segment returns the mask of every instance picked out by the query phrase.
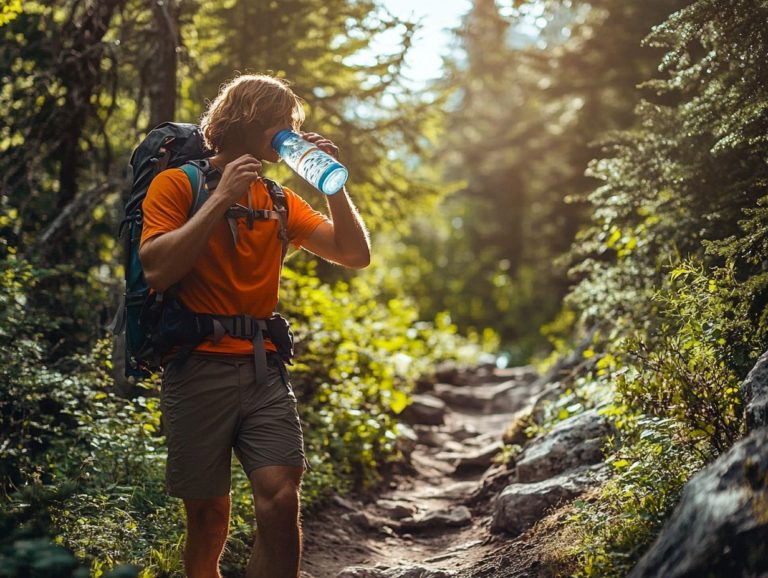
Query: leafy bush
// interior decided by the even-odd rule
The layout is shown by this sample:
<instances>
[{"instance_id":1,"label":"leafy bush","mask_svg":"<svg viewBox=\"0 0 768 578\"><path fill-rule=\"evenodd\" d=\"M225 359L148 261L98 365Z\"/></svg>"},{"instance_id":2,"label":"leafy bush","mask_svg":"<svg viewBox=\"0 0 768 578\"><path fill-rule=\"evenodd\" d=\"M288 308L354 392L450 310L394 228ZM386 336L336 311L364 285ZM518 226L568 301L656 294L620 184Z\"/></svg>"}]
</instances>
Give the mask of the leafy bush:
<instances>
[{"instance_id":1,"label":"leafy bush","mask_svg":"<svg viewBox=\"0 0 768 578\"><path fill-rule=\"evenodd\" d=\"M0 289L3 356L0 390L2 472L6 507L0 521L8 536L9 564L25 564L26 539L38 540L63 561L68 548L79 560L91 560L91 570L97 577L125 562L143 566L142 576L180 576L183 527L181 503L164 492L165 452L160 420L157 375L142 386L145 394L129 401L115 396L110 371L110 340L102 338L87 355L70 356L49 362L39 328L50 322L48 313L29 304L28 292L36 290L35 280L46 274L20 262L6 261ZM303 496L305 510L316 506L331 493L372 486L378 479L381 467L397 456L396 415L407 405L413 381L443 359L473 360L480 352L479 337L471 341L459 336L447 316L440 316L434 324L418 323L414 307L404 298L381 304L376 289L361 279L329 285L319 282L310 269L304 272L286 269L283 291L289 295L284 312L296 327L298 358L292 372L305 428L307 453L312 469L306 474ZM253 541L252 500L248 481L237 465L233 466L233 530L222 568L231 574L244 563ZM43 536L53 536L53 544Z\"/></svg>"},{"instance_id":2,"label":"leafy bush","mask_svg":"<svg viewBox=\"0 0 768 578\"><path fill-rule=\"evenodd\" d=\"M616 473L591 499L574 501L574 512L566 523L576 537L576 544L570 553L577 559L579 569L574 576L581 578L620 578L626 575L657 534L666 518L677 503L684 485L703 463L681 439L678 424L671 420L642 417L630 421L623 429L625 445L607 461Z\"/></svg>"},{"instance_id":3,"label":"leafy bush","mask_svg":"<svg viewBox=\"0 0 768 578\"><path fill-rule=\"evenodd\" d=\"M409 404L409 394L416 378L431 371L438 360L453 359L468 362L476 358L482 349L478 337L473 341L460 337L447 315L440 315L434 324L419 322L415 308L406 298L393 298L382 304L376 287L357 277L348 282L341 281L333 286L323 284L314 276L311 267L306 273L285 268L283 292L288 295L285 310L297 329L297 362L291 372L299 396L308 460L311 467L304 482L304 499L307 506L334 491L345 493L354 487L368 487L377 481L380 467L390 459L396 458L396 416ZM492 337L486 336L486 347L494 346Z\"/></svg>"}]
</instances>

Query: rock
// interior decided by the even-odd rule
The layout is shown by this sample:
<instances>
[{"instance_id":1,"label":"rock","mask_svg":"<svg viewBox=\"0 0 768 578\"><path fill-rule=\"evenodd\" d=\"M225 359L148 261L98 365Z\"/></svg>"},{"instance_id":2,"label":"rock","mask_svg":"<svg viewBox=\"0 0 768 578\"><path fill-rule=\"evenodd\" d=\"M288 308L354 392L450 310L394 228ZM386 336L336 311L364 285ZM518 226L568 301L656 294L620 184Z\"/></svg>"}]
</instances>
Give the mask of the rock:
<instances>
[{"instance_id":1,"label":"rock","mask_svg":"<svg viewBox=\"0 0 768 578\"><path fill-rule=\"evenodd\" d=\"M745 414L747 431L750 432L758 428L768 426L768 350L758 360L756 364L749 373L741 386L741 390L745 404Z\"/></svg>"},{"instance_id":2,"label":"rock","mask_svg":"<svg viewBox=\"0 0 768 578\"><path fill-rule=\"evenodd\" d=\"M733 446L731 450L695 476L686 486L680 503L666 523L656 541L631 572L627 578L647 578L659 576L666 578L694 578L700 576L715 576L733 578L764 577L768 571L768 457L768 428L761 428Z\"/></svg>"},{"instance_id":3,"label":"rock","mask_svg":"<svg viewBox=\"0 0 768 578\"><path fill-rule=\"evenodd\" d=\"M370 530L374 528L374 525L370 518L366 513L361 511L354 512L341 515L342 520L349 522L360 528L364 530Z\"/></svg>"},{"instance_id":4,"label":"rock","mask_svg":"<svg viewBox=\"0 0 768 578\"><path fill-rule=\"evenodd\" d=\"M593 409L584 413L573 416L560 423L549 432L530 442L516 463L517 482L528 483L544 480L575 467L597 463L603 460L602 447L605 439L611 431L609 423Z\"/></svg>"},{"instance_id":5,"label":"rock","mask_svg":"<svg viewBox=\"0 0 768 578\"><path fill-rule=\"evenodd\" d=\"M411 425L419 424L426 425L443 425L447 409L444 401L428 394L417 394L412 396L412 403L403 411L401 415L404 421Z\"/></svg>"},{"instance_id":6,"label":"rock","mask_svg":"<svg viewBox=\"0 0 768 578\"><path fill-rule=\"evenodd\" d=\"M439 382L434 385L434 395L438 397L452 407L464 409L474 409L481 410L485 408L488 400L478 395L479 386L475 387L466 387L453 385Z\"/></svg>"},{"instance_id":7,"label":"rock","mask_svg":"<svg viewBox=\"0 0 768 578\"><path fill-rule=\"evenodd\" d=\"M397 437L397 447L403 454L408 455L413 452L420 440L418 435L414 429L408 425L403 423L396 423Z\"/></svg>"},{"instance_id":8,"label":"rock","mask_svg":"<svg viewBox=\"0 0 768 578\"><path fill-rule=\"evenodd\" d=\"M447 433L433 426L420 425L416 424L413 428L418 438L418 443L430 447L442 447L447 442L451 440L451 436Z\"/></svg>"},{"instance_id":9,"label":"rock","mask_svg":"<svg viewBox=\"0 0 768 578\"><path fill-rule=\"evenodd\" d=\"M454 453L447 452L438 454L434 457L452 462L457 471L475 468L488 468L492 463L493 458L501 449L503 444L500 441L496 441L478 449L472 452Z\"/></svg>"},{"instance_id":10,"label":"rock","mask_svg":"<svg viewBox=\"0 0 768 578\"><path fill-rule=\"evenodd\" d=\"M521 381L507 381L497 384L488 384L469 387L465 386L456 386L444 383L437 383L434 387L434 395L446 402L450 406L457 409L472 409L487 412L511 412L519 410L530 396L530 392Z\"/></svg>"},{"instance_id":11,"label":"rock","mask_svg":"<svg viewBox=\"0 0 768 578\"><path fill-rule=\"evenodd\" d=\"M516 536L530 528L546 514L547 510L561 503L572 499L600 481L603 468L599 467L584 467L553 478L534 483L516 483L507 486L495 500L491 531L496 533L503 532Z\"/></svg>"},{"instance_id":12,"label":"rock","mask_svg":"<svg viewBox=\"0 0 768 578\"><path fill-rule=\"evenodd\" d=\"M455 441L462 442L471 438L475 438L480 434L474 426L466 424L461 424L458 428L452 429L447 432Z\"/></svg>"},{"instance_id":13,"label":"rock","mask_svg":"<svg viewBox=\"0 0 768 578\"><path fill-rule=\"evenodd\" d=\"M336 494L331 499L332 503L350 511L357 511L359 507L347 499L340 496Z\"/></svg>"},{"instance_id":14,"label":"rock","mask_svg":"<svg viewBox=\"0 0 768 578\"><path fill-rule=\"evenodd\" d=\"M422 566L411 566L391 568L356 566L346 568L337 574L336 578L451 578L454 574L448 571L437 569L432 569Z\"/></svg>"},{"instance_id":15,"label":"rock","mask_svg":"<svg viewBox=\"0 0 768 578\"><path fill-rule=\"evenodd\" d=\"M512 380L521 381L525 383L531 383L537 379L540 376L532 365L505 368L497 368L493 370L493 375L496 380L501 381L507 381Z\"/></svg>"},{"instance_id":16,"label":"rock","mask_svg":"<svg viewBox=\"0 0 768 578\"><path fill-rule=\"evenodd\" d=\"M466 525L471 523L472 517L468 508L464 506L460 506L447 509L433 510L417 518L406 518L400 521L401 528L410 530L443 527L457 527Z\"/></svg>"},{"instance_id":17,"label":"rock","mask_svg":"<svg viewBox=\"0 0 768 578\"><path fill-rule=\"evenodd\" d=\"M437 381L452 384L458 384L460 375L459 369L457 365L454 361L443 361L438 364L435 371L435 376Z\"/></svg>"},{"instance_id":18,"label":"rock","mask_svg":"<svg viewBox=\"0 0 768 578\"><path fill-rule=\"evenodd\" d=\"M388 516L396 520L399 520L404 518L411 517L416 513L417 509L413 505L383 499L376 502L376 506Z\"/></svg>"},{"instance_id":19,"label":"rock","mask_svg":"<svg viewBox=\"0 0 768 578\"><path fill-rule=\"evenodd\" d=\"M476 468L487 468L491 466L494 457L501 451L503 445L501 441L497 441L479 449L474 452L465 455L458 458L455 464L457 470Z\"/></svg>"},{"instance_id":20,"label":"rock","mask_svg":"<svg viewBox=\"0 0 768 578\"><path fill-rule=\"evenodd\" d=\"M377 568L360 566L355 566L351 567L344 568L340 573L338 573L336 578L387 578L385 570Z\"/></svg>"},{"instance_id":21,"label":"rock","mask_svg":"<svg viewBox=\"0 0 768 578\"><path fill-rule=\"evenodd\" d=\"M494 364L478 365L473 374L465 376L466 384L472 386L494 384L514 380L528 385L540 377L533 366L523 366L504 368L497 368L494 361Z\"/></svg>"}]
</instances>

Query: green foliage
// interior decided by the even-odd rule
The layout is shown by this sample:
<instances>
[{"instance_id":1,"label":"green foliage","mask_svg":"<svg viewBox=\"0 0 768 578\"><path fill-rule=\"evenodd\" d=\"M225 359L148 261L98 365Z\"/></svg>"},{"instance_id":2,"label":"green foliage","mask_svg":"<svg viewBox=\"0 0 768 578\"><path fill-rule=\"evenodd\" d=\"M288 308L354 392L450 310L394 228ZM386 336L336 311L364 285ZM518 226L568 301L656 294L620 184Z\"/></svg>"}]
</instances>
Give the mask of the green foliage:
<instances>
[{"instance_id":1,"label":"green foliage","mask_svg":"<svg viewBox=\"0 0 768 578\"><path fill-rule=\"evenodd\" d=\"M379 468L396 454L396 416L409 404L409 394L416 378L429 372L436 362L447 358L469 363L481 349L460 337L446 316L439 316L435 325L418 321L416 310L406 298L394 298L382 303L377 286L360 277L333 285L323 284L313 275L285 269L283 289L285 310L297 328L297 363L291 372L304 410L302 417L306 427L305 443L311 468L304 483L305 501L310 504L333 491L345 492L354 487L366 487L377 481Z\"/></svg>"},{"instance_id":2,"label":"green foliage","mask_svg":"<svg viewBox=\"0 0 768 578\"><path fill-rule=\"evenodd\" d=\"M50 321L48 312L30 306L26 296L48 272L37 270L23 261L5 261L0 294L4 360L0 396L3 482L6 495L0 526L8 530L10 564L24 564L25 541L13 546L24 536L54 535L56 547L50 546L53 557L66 558L62 545L82 560L91 560L96 576L123 562L143 566L143 575L173 576L180 572L183 524L180 504L164 492L165 451L160 419L157 379L145 384L146 394L129 401L113 396L108 341L102 339L89 354L48 366L38 333ZM307 454L312 468L305 477L303 499L306 510L317 506L331 493L372 486L388 461L398 458L396 416L407 405L413 382L440 360L452 358L469 364L479 353L480 345L459 336L446 315L433 324L419 322L414 308L406 298L382 302L377 287L360 278L331 285L321 283L311 270L300 272L286 268L283 289L286 315L291 318L297 331L299 356L293 374L305 429ZM243 565L253 539L251 494L246 477L235 467L232 541L225 562L231 569Z\"/></svg>"},{"instance_id":3,"label":"green foliage","mask_svg":"<svg viewBox=\"0 0 768 578\"><path fill-rule=\"evenodd\" d=\"M739 386L741 379L760 350L760 340L747 316L747 303L741 300L740 289L731 269L719 268L707 274L703 267L690 262L685 262L671 272L669 282L655 297L654 301L659 304L656 326L645 335L631 337L618 348L625 350L634 370L617 377L617 389L631 406L651 415L667 416L678 421L690 438L705 440L709 445L714 456L728 449L741 435L742 410Z\"/></svg>"},{"instance_id":4,"label":"green foliage","mask_svg":"<svg viewBox=\"0 0 768 578\"><path fill-rule=\"evenodd\" d=\"M580 506L568 525L578 533L580 576L623 576L651 542L678 497L683 484L698 467L728 449L742 433L742 411L739 384L768 343L765 314L767 298L765 204L768 95L764 82L768 49L763 24L768 16L768 2L699 1L686 6L655 27L645 44L664 50L660 68L665 77L644 83L644 90L653 92L636 108L637 128L608 135L602 142L605 157L591 163L589 174L602 182L588 197L593 207L592 224L580 231L571 252L571 275L576 284L565 301L586 326L599 322L604 328L589 353L601 356L614 404L607 411L622 423L621 448L613 460L615 475L593 500Z\"/></svg>"},{"instance_id":5,"label":"green foliage","mask_svg":"<svg viewBox=\"0 0 768 578\"><path fill-rule=\"evenodd\" d=\"M568 520L569 529L576 534L577 544L570 554L577 558L580 567L575 576L582 578L619 578L627 575L639 557L655 538L665 519L677 504L684 485L702 465L702 461L680 439L677 425L669 420L645 417L625 426L623 434L628 440L623 448L607 461L614 472L613 477L592 497L574 502L574 512Z\"/></svg>"},{"instance_id":6,"label":"green foliage","mask_svg":"<svg viewBox=\"0 0 768 578\"><path fill-rule=\"evenodd\" d=\"M584 196L595 184L595 177L583 175L596 151L595 143L606 131L630 128L638 122L632 113L640 98L636 85L651 76L662 51L641 47L641 38L685 1L656 0L644 3L642 11L630 3L611 0L592 2L516 2L513 7L487 0L474 3L457 35L464 51L448 65L447 78L436 87L448 91L451 110L438 151L445 180L458 183L459 189L438 205L428 220L415 220L410 234L400 243L420 250L399 250L397 264L403 272L399 281L420 297L419 304L426 318L441 310L450 310L459 328L490 327L499 333L513 363L525 363L534 355L546 353L550 346L538 329L554 318L569 287L566 262L556 259L569 248L578 229L589 219Z\"/></svg>"}]
</instances>

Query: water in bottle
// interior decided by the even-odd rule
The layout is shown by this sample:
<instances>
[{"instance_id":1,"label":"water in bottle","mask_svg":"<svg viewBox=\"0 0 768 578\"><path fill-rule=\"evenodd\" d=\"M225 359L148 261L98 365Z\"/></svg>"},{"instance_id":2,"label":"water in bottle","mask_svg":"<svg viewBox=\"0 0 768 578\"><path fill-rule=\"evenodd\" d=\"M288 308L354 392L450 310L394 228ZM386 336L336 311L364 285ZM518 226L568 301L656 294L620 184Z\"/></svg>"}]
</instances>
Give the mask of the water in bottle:
<instances>
[{"instance_id":1,"label":"water in bottle","mask_svg":"<svg viewBox=\"0 0 768 578\"><path fill-rule=\"evenodd\" d=\"M293 170L316 188L326 195L333 195L342 188L348 177L348 170L334 158L321 150L315 145L305 140L295 132L286 129L274 134L271 145Z\"/></svg>"}]
</instances>

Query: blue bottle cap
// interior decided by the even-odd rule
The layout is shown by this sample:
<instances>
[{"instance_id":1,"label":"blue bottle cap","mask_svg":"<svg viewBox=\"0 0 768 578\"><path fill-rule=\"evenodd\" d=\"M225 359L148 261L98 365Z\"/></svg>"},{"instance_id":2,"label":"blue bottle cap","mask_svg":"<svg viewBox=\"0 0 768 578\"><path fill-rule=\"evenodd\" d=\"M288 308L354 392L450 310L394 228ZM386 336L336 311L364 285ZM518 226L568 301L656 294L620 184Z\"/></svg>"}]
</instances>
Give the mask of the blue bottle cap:
<instances>
[{"instance_id":1,"label":"blue bottle cap","mask_svg":"<svg viewBox=\"0 0 768 578\"><path fill-rule=\"evenodd\" d=\"M296 136L300 138L298 134L293 131L289 129L283 129L276 133L272 138L271 145L274 150L278 152L285 141L292 136Z\"/></svg>"}]
</instances>

